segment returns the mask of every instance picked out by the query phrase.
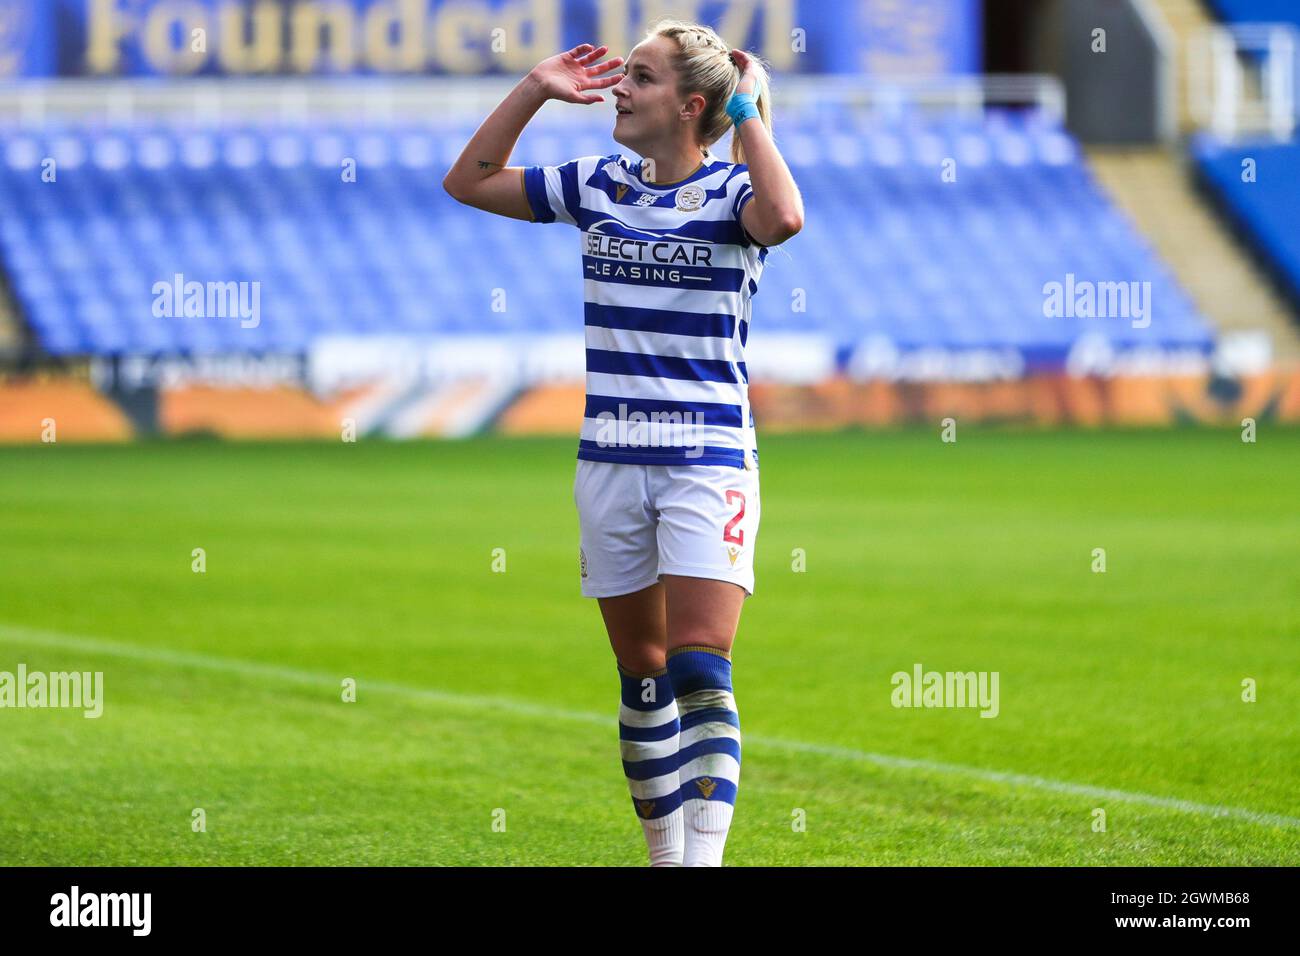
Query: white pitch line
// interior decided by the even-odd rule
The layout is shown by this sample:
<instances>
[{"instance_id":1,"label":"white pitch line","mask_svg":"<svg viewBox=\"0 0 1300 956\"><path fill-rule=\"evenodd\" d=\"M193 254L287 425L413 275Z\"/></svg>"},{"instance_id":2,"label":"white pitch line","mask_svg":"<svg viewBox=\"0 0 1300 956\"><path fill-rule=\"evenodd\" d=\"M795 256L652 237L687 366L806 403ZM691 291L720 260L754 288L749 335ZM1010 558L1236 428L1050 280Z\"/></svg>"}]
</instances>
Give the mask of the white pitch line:
<instances>
[{"instance_id":1,"label":"white pitch line","mask_svg":"<svg viewBox=\"0 0 1300 956\"><path fill-rule=\"evenodd\" d=\"M1233 807L1055 780L1038 776L928 760L893 756L849 748L746 733L743 742L793 753L813 754L853 762L869 763L893 769L918 770L1083 797L1110 800L1211 817L1234 819L1265 826L1300 828L1300 818ZM339 677L246 660L141 646L102 639L0 624L0 637L28 645L71 650L275 680L338 690ZM358 683L361 688L450 705L610 727L616 726L617 714L602 715L505 698L430 689L362 678Z\"/></svg>"}]
</instances>

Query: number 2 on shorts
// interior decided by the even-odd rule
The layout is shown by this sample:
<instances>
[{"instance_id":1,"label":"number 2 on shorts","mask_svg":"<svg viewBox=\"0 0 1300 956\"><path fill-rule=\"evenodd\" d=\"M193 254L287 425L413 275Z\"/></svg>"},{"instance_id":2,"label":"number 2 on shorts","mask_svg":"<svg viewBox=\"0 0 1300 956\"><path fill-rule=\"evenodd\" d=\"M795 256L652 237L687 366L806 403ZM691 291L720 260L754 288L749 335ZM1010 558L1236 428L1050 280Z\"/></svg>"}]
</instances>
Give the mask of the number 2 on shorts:
<instances>
[{"instance_id":1,"label":"number 2 on shorts","mask_svg":"<svg viewBox=\"0 0 1300 956\"><path fill-rule=\"evenodd\" d=\"M740 529L737 533L733 534L733 528L744 518L745 510L745 496L743 492L734 489L730 489L725 492L725 500L730 506L735 498L740 500L740 510L724 525L723 538L724 542L732 543L743 546L744 542L743 538L744 530Z\"/></svg>"}]
</instances>

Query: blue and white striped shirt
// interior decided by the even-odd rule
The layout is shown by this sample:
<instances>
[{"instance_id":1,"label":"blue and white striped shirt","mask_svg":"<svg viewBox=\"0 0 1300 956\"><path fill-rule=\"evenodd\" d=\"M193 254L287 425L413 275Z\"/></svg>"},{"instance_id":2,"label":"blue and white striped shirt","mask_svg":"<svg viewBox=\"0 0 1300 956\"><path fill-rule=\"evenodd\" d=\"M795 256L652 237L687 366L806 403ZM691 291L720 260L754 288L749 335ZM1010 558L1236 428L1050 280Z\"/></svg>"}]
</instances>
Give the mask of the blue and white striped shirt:
<instances>
[{"instance_id":1,"label":"blue and white striped shirt","mask_svg":"<svg viewBox=\"0 0 1300 956\"><path fill-rule=\"evenodd\" d=\"M723 162L707 152L698 170L672 185L647 183L641 180L641 164L620 155L580 157L562 165L524 167L523 186L535 222L573 224L582 232L586 349L586 402L578 459L652 465L698 464L756 468L757 454L744 353L754 296L768 251L744 232L740 212L753 195L747 166Z\"/></svg>"}]
</instances>

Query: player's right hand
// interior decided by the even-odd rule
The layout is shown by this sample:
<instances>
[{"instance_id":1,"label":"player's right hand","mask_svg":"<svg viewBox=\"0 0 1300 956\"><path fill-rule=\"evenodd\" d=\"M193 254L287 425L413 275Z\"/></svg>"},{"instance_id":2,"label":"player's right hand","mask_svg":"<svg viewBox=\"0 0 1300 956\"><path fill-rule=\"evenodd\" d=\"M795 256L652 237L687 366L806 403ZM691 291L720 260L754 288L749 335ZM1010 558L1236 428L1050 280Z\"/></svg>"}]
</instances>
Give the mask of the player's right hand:
<instances>
[{"instance_id":1,"label":"player's right hand","mask_svg":"<svg viewBox=\"0 0 1300 956\"><path fill-rule=\"evenodd\" d=\"M603 89L617 84L622 79L622 73L602 76L625 62L620 56L597 65L596 61L609 50L605 45L594 49L591 44L583 44L575 48L542 61L531 72L547 99L556 99L577 104L592 104L604 101L604 97L587 91Z\"/></svg>"}]
</instances>

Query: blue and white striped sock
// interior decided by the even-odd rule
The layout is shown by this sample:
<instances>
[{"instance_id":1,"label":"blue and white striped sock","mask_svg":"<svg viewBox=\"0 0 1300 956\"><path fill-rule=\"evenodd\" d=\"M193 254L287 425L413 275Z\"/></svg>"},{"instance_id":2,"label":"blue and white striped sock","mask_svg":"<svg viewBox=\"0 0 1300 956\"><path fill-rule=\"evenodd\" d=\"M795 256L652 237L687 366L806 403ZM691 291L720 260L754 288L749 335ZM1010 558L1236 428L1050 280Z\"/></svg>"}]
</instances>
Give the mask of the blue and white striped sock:
<instances>
[{"instance_id":1,"label":"blue and white striped sock","mask_svg":"<svg viewBox=\"0 0 1300 956\"><path fill-rule=\"evenodd\" d=\"M619 665L622 693L619 717L619 732L623 766L635 810L641 823L649 851L651 866L682 866L684 840L683 818L677 768L678 734L678 709L667 668L648 675L632 675Z\"/></svg>"},{"instance_id":2,"label":"blue and white striped sock","mask_svg":"<svg viewBox=\"0 0 1300 956\"><path fill-rule=\"evenodd\" d=\"M732 690L730 655L712 648L692 645L673 649L668 653L667 667L676 695L680 718L678 772L685 828L683 866L721 866L723 850L732 819L740 772L741 742L738 715Z\"/></svg>"}]
</instances>

